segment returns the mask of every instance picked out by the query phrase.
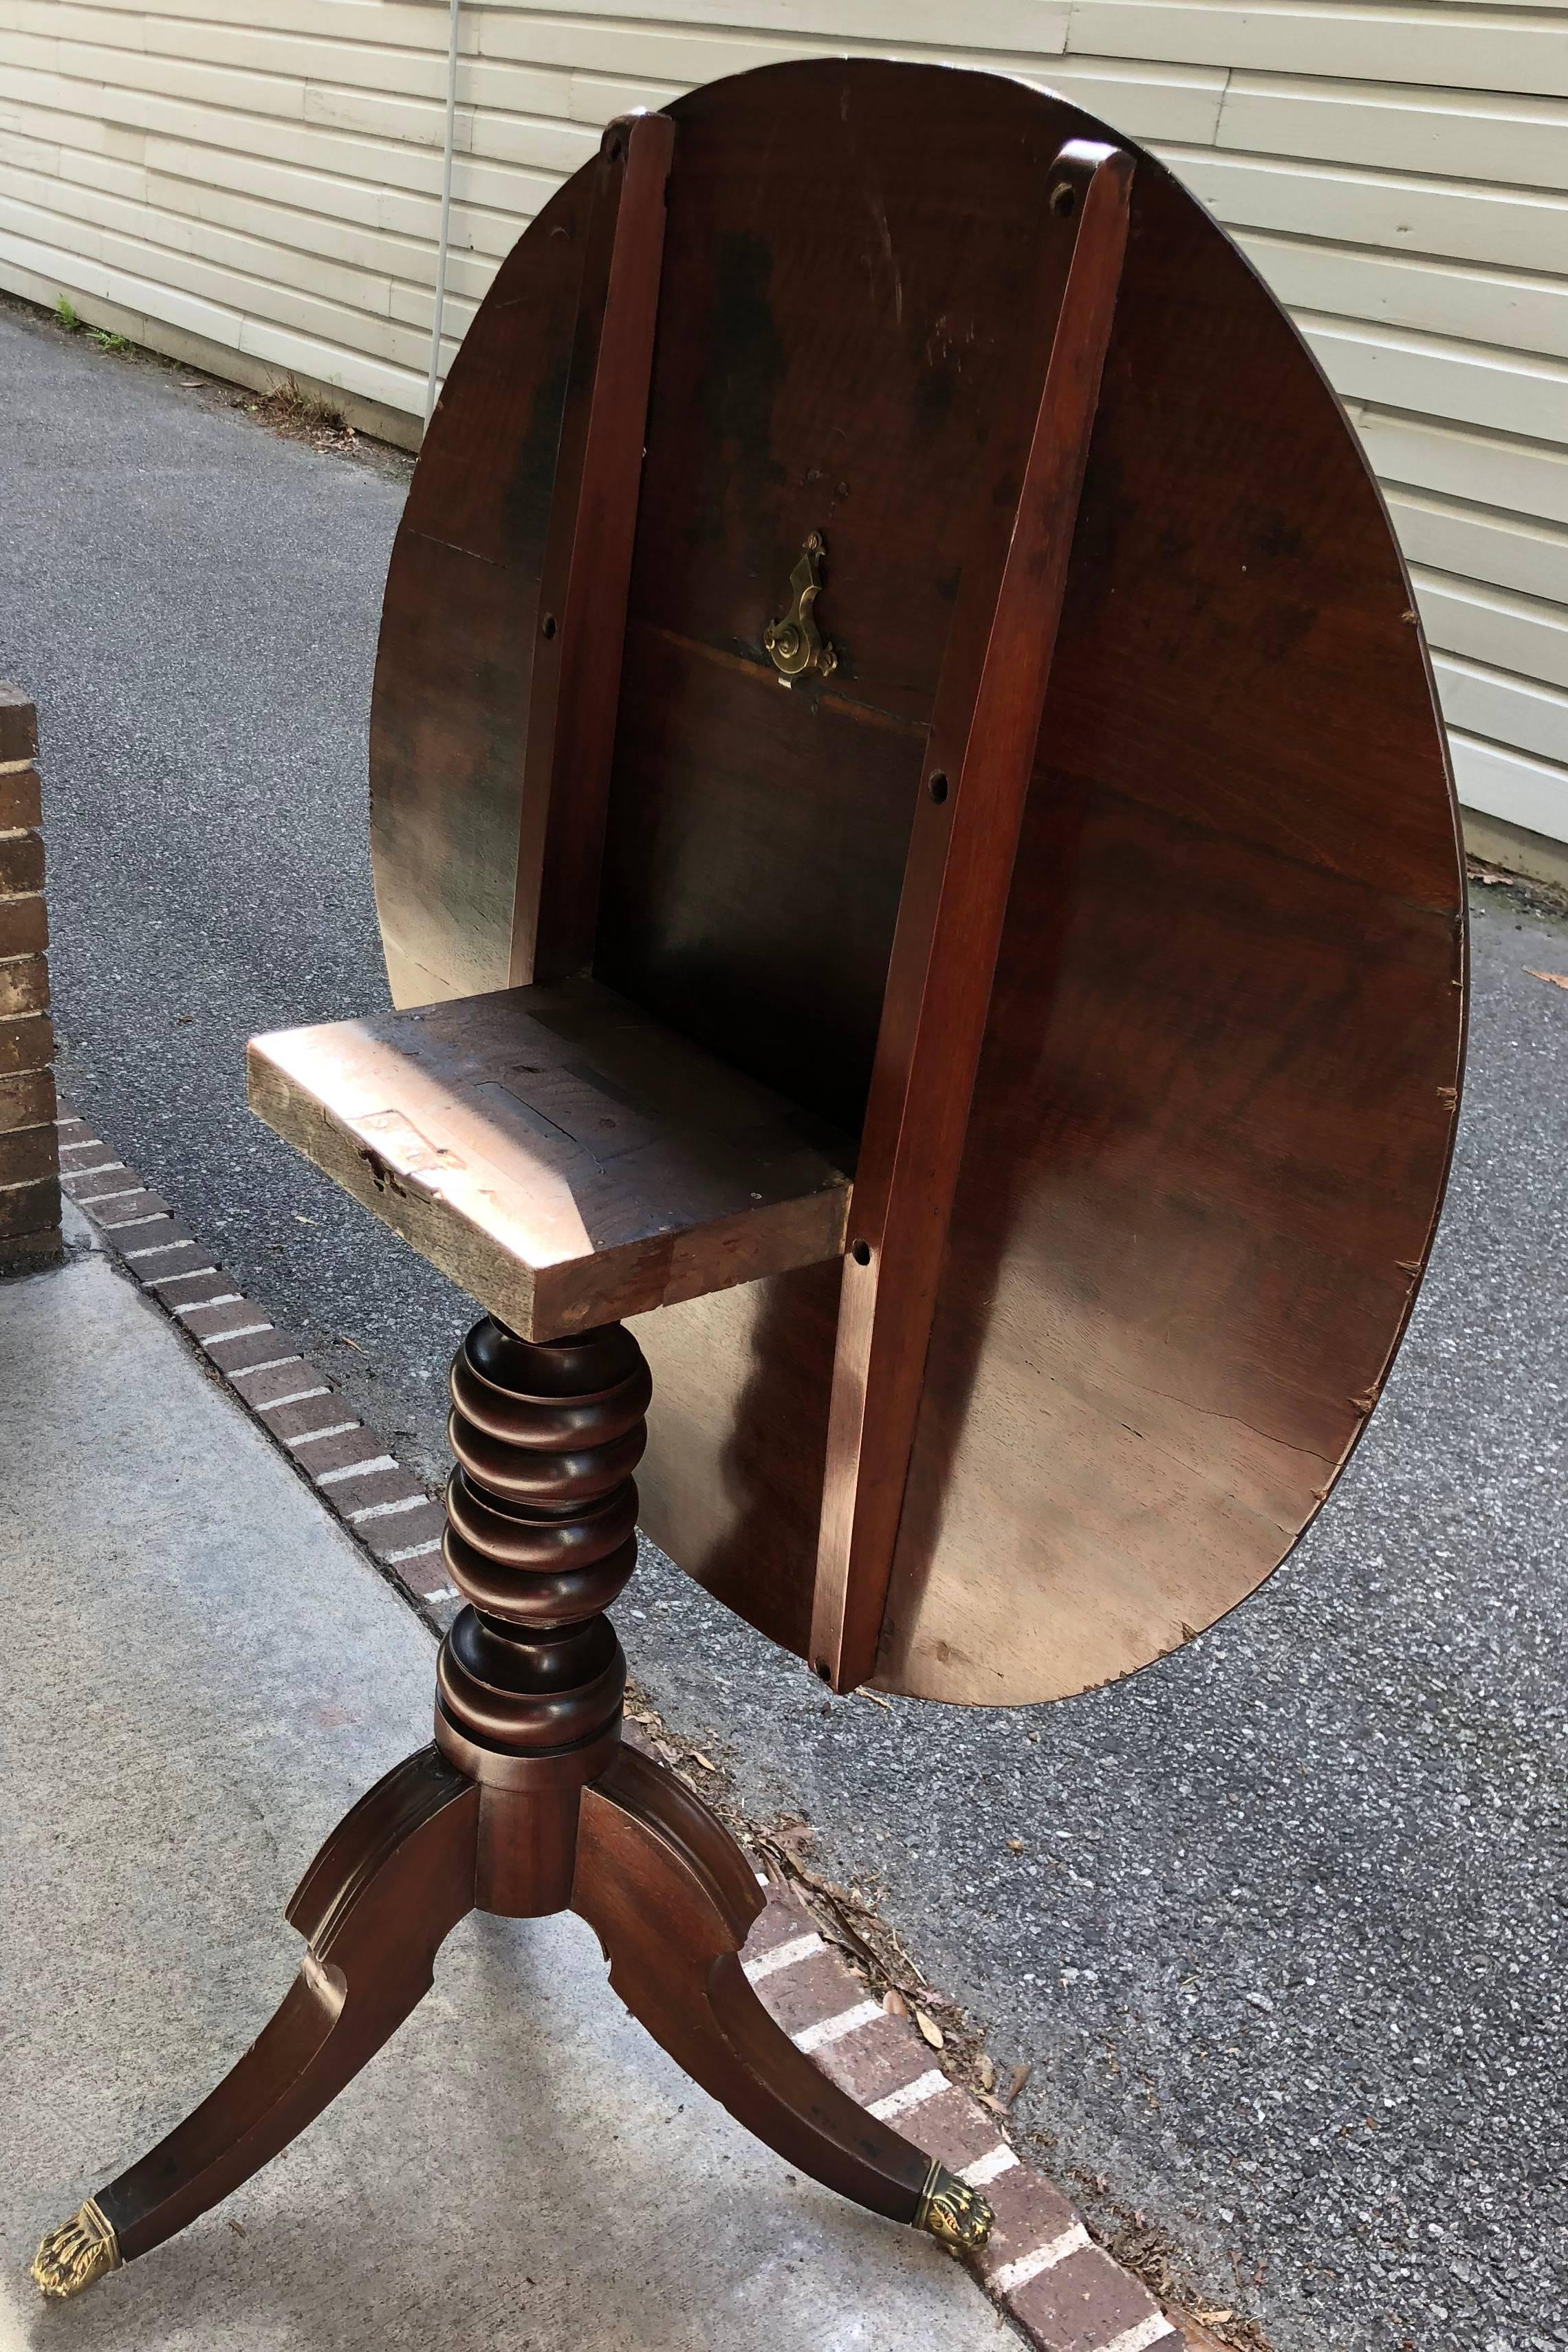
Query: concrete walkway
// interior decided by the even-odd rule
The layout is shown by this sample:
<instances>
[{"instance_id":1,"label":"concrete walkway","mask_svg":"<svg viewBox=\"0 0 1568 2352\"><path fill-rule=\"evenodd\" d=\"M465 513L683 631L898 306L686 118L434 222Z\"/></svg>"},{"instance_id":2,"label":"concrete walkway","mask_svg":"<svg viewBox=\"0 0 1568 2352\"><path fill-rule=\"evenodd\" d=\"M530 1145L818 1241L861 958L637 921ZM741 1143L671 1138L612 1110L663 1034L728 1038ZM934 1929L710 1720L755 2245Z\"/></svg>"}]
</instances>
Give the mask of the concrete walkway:
<instances>
[{"instance_id":1,"label":"concrete walkway","mask_svg":"<svg viewBox=\"0 0 1568 2352\"><path fill-rule=\"evenodd\" d=\"M287 1987L301 1948L279 1913L315 1844L366 1784L428 1736L433 1643L277 1451L205 1377L170 1325L83 1242L68 1267L0 1286L0 1457L7 1466L0 1561L9 1669L0 1801L0 1881L8 1890L3 2010L4 2273L0 2273L0 2345L234 2352L409 2347L516 2352L901 2352L914 2345L965 2352L1015 2339L967 2276L929 2242L864 2214L784 2169L687 2081L619 2008L585 1926L469 1918L446 1946L434 1991L389 2048L286 2156L182 2236L66 2307L45 2307L23 2275L36 2239L183 2114L242 2050Z\"/></svg>"}]
</instances>

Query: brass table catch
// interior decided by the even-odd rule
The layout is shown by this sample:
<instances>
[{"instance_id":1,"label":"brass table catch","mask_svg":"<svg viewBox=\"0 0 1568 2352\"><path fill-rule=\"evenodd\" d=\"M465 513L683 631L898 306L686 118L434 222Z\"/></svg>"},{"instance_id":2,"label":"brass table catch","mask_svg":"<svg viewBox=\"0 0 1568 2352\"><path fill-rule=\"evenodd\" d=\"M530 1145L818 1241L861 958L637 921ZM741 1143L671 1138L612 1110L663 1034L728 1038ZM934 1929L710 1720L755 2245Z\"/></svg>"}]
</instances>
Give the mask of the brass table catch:
<instances>
[{"instance_id":1,"label":"brass table catch","mask_svg":"<svg viewBox=\"0 0 1568 2352\"><path fill-rule=\"evenodd\" d=\"M819 562L826 551L822 535L814 531L805 541L804 550L789 578L794 601L784 616L767 623L762 641L785 685L814 670L825 678L836 668L837 657L834 647L821 636L811 610L823 585Z\"/></svg>"}]
</instances>

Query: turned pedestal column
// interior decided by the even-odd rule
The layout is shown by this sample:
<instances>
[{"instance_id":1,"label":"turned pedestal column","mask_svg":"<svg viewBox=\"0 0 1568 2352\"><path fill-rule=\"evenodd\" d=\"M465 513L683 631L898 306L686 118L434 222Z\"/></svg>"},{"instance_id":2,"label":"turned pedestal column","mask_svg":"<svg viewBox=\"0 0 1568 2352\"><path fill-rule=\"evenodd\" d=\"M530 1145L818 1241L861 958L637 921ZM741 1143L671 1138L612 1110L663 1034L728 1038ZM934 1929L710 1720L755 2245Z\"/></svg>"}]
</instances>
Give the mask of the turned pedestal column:
<instances>
[{"instance_id":1,"label":"turned pedestal column","mask_svg":"<svg viewBox=\"0 0 1568 2352\"><path fill-rule=\"evenodd\" d=\"M635 1570L637 1493L632 1475L644 1449L651 1381L640 1349L619 1324L546 1344L521 1341L488 1318L471 1331L452 1365L449 1440L458 1462L447 1488L444 1555L451 1579L467 1601L438 1653L436 1741L445 1757L481 1787L475 1899L479 1908L509 1916L542 1916L572 1903L580 1791L605 1765L619 1741L626 1664L605 1611Z\"/></svg>"}]
</instances>

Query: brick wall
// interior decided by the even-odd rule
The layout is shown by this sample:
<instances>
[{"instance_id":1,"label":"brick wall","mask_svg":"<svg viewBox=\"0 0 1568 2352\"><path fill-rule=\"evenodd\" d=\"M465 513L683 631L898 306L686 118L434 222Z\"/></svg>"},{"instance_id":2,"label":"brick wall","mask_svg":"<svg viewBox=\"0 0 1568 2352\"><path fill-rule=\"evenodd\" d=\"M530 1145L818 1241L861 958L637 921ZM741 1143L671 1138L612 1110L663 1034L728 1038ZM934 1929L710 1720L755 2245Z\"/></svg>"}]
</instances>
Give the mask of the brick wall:
<instances>
[{"instance_id":1,"label":"brick wall","mask_svg":"<svg viewBox=\"0 0 1568 2352\"><path fill-rule=\"evenodd\" d=\"M61 1249L52 1026L48 1010L47 945L36 710L16 688L0 685L0 1269L46 1262Z\"/></svg>"}]
</instances>

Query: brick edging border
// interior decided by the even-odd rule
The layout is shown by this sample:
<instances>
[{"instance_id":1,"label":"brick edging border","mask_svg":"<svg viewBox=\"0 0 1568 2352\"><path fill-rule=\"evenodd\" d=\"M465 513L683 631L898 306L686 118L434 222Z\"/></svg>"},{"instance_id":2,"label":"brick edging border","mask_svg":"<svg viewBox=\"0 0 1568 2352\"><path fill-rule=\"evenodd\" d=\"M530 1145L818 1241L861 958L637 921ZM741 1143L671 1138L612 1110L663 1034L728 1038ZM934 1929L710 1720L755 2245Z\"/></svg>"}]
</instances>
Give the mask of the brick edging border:
<instances>
[{"instance_id":1,"label":"brick edging border","mask_svg":"<svg viewBox=\"0 0 1568 2352\"><path fill-rule=\"evenodd\" d=\"M438 1632L445 1629L439 1607L458 1601L440 1559L444 1511L342 1398L332 1382L247 1298L168 1205L62 1101L58 1119L61 1186L147 1295L162 1307L310 1482L380 1570L397 1582Z\"/></svg>"},{"instance_id":2,"label":"brick edging border","mask_svg":"<svg viewBox=\"0 0 1568 2352\"><path fill-rule=\"evenodd\" d=\"M745 1947L742 1965L770 2012L821 2070L856 2099L984 2191L996 2211L991 2243L969 2267L985 2292L1038 2352L1197 2352L1213 2341L1170 2318L1138 2279L1095 2242L1081 2217L1055 2187L1022 2162L995 2114L946 2074L908 2016L891 2013L873 1997L822 1935L801 1894L773 1870L756 1870L767 1901ZM435 1632L444 1631L458 1602L441 1558L444 1511L318 1369L240 1291L172 1209L62 1101L58 1117L61 1186L144 1292L161 1307L301 1473L381 1572L393 1581Z\"/></svg>"}]
</instances>

